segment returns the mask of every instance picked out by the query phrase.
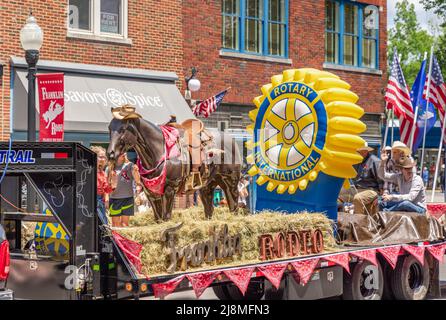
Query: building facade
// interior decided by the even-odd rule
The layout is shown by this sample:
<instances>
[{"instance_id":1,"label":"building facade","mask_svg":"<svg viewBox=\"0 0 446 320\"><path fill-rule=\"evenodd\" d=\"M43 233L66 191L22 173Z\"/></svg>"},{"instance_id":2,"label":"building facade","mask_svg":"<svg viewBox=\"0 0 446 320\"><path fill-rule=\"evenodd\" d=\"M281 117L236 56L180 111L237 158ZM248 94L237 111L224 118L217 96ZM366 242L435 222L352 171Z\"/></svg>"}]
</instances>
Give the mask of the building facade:
<instances>
[{"instance_id":1,"label":"building facade","mask_svg":"<svg viewBox=\"0 0 446 320\"><path fill-rule=\"evenodd\" d=\"M18 36L31 8L44 33L44 41L40 53L39 72L64 72L66 76L66 139L90 143L106 143L108 138L105 122L110 108L124 101L152 111L156 122L166 121L169 113L177 113L172 104L184 104L179 97L179 92L166 91L158 86L145 92L145 83L153 82L157 84L174 83L180 91L184 92L184 76L189 74L192 66L199 70L197 76L202 83L201 90L193 94L193 99L202 100L226 88L231 88L220 108L205 121L208 126L228 130L241 141L247 138L245 127L249 122L248 113L253 107L252 99L259 95L261 85L269 83L271 76L291 68L310 67L334 72L352 85L352 90L360 96L358 104L366 110L364 119L369 129L364 135L371 145L378 145L381 135L379 127L383 111L383 93L386 83L386 69L387 9L385 0L305 0L301 1L283 0L165 0L161 1L101 0L86 0L46 1L29 0L20 2L5 2L1 7L0 34L0 61L3 66L1 109L2 113L0 133L4 141L11 133L14 139L26 139L26 64Z\"/></svg>"},{"instance_id":2,"label":"building facade","mask_svg":"<svg viewBox=\"0 0 446 320\"><path fill-rule=\"evenodd\" d=\"M6 141L11 133L15 140L26 139L26 70L23 50L20 43L20 30L24 25L31 9L45 35L38 65L38 72L65 72L66 110L66 140L83 142L88 145L95 142L106 142L108 138L107 129L103 122L110 116L110 108L121 102L127 102L147 109L168 108L167 104L175 104L180 96L180 92L165 92L162 86L170 82L181 86L183 75L182 3L177 0L147 1L117 0L77 0L55 1L26 0L15 2L4 2L1 7L0 32L0 61L3 66L1 110L1 139ZM143 88L147 82L155 82L158 84L147 92ZM158 121L168 120L169 109ZM101 83L105 86L110 83L109 87L100 88ZM173 102L169 100L173 94L175 98Z\"/></svg>"},{"instance_id":3,"label":"building facade","mask_svg":"<svg viewBox=\"0 0 446 320\"><path fill-rule=\"evenodd\" d=\"M287 69L307 67L320 69L335 73L352 86L352 90L360 96L358 104L367 111L363 118L369 128L363 136L372 145L378 146L381 140L380 125L384 107L383 93L387 82L387 4L385 0L361 0L357 1L339 0L230 0L216 1L185 0L182 7L183 17L183 33L185 38L183 50L184 67L183 72L187 73L189 68L193 66L199 69L197 76L202 84L202 89L193 96L200 101L228 87L232 88L224 99L222 106L205 121L209 126L227 128L241 139L246 139L244 129L249 122L248 113L254 106L252 102L253 98L261 94L260 89L262 85L271 82L270 77Z\"/></svg>"}]
</instances>

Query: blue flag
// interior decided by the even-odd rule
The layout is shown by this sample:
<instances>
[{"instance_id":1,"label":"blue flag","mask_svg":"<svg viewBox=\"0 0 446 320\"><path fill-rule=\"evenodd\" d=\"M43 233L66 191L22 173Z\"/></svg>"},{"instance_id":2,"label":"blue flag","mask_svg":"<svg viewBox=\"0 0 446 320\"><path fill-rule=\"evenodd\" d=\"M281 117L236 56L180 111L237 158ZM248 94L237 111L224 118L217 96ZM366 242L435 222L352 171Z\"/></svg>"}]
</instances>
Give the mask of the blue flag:
<instances>
[{"instance_id":1,"label":"blue flag","mask_svg":"<svg viewBox=\"0 0 446 320\"><path fill-rule=\"evenodd\" d=\"M420 70L413 85L410 93L411 97L411 101L414 109L418 106L418 110L417 125L418 130L415 131L413 149L414 154L421 145L422 145L424 132L426 123L426 135L434 125L437 117L435 108L431 103L427 104L427 102L423 97L423 90L425 85L426 79L426 59L422 63Z\"/></svg>"}]
</instances>

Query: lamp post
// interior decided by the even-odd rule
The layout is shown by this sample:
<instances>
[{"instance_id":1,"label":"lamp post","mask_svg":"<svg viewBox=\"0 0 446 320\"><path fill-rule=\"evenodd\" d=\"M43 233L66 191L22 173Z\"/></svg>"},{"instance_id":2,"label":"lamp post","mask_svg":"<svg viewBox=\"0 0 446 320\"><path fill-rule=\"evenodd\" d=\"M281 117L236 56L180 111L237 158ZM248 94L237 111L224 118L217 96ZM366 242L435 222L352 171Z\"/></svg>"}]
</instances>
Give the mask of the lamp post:
<instances>
[{"instance_id":1,"label":"lamp post","mask_svg":"<svg viewBox=\"0 0 446 320\"><path fill-rule=\"evenodd\" d=\"M191 75L187 77L186 75L185 79L186 85L185 95L185 99L191 109L194 107L195 103L196 102L191 99L191 92L195 92L199 90L201 86L201 85L200 81L196 78L196 75L198 71L195 67L192 67L191 71ZM186 194L186 207L189 208L190 206L190 196ZM194 198L195 198L197 190L194 193Z\"/></svg>"},{"instance_id":2,"label":"lamp post","mask_svg":"<svg viewBox=\"0 0 446 320\"><path fill-rule=\"evenodd\" d=\"M192 108L193 104L193 102L191 99L191 92L195 92L199 90L201 86L201 85L200 81L196 78L196 75L198 71L195 67L192 67L191 74L189 77L185 77L186 86L185 97L186 100L191 108Z\"/></svg>"},{"instance_id":3,"label":"lamp post","mask_svg":"<svg viewBox=\"0 0 446 320\"><path fill-rule=\"evenodd\" d=\"M25 51L25 56L28 67L28 102L27 100L28 110L27 114L28 118L28 126L27 139L30 143L36 141L36 122L35 99L35 80L37 68L36 67L39 57L39 51L43 42L43 30L38 26L37 21L31 12L24 26L20 32L20 39L22 47Z\"/></svg>"}]
</instances>

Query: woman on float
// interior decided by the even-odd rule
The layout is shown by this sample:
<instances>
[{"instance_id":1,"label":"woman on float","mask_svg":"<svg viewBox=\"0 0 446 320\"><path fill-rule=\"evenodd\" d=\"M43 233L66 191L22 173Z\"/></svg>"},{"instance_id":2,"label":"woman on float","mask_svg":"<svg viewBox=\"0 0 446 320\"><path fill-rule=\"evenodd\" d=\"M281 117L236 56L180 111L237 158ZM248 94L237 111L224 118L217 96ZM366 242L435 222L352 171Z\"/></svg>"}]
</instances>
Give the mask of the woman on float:
<instances>
[{"instance_id":1,"label":"woman on float","mask_svg":"<svg viewBox=\"0 0 446 320\"><path fill-rule=\"evenodd\" d=\"M142 189L141 180L137 166L135 165L127 159L126 153L122 153L118 158L114 169L114 173L117 177L117 185L114 191L110 194L109 209L109 214L112 219L112 223L113 227L128 227L129 217L134 215L135 208L134 207L134 197L133 182L136 182L136 189L137 193L140 193Z\"/></svg>"},{"instance_id":2,"label":"woman on float","mask_svg":"<svg viewBox=\"0 0 446 320\"><path fill-rule=\"evenodd\" d=\"M106 203L108 207L109 195L116 188L117 182L117 176L113 171L111 174L110 181L111 183L108 182L109 180L105 171L105 169L107 162L106 152L104 148L99 146L92 146L91 150L96 153L97 157L97 208L99 217L103 224L108 224L105 211L106 209Z\"/></svg>"}]
</instances>

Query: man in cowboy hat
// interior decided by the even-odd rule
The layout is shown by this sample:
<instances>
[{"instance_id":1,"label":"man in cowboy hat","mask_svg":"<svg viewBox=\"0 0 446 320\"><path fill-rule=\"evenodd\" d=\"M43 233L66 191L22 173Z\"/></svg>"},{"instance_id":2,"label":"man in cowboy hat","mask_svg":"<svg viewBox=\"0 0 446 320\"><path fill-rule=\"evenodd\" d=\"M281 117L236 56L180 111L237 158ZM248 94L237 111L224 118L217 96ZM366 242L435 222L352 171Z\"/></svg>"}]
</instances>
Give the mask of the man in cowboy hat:
<instances>
[{"instance_id":1,"label":"man in cowboy hat","mask_svg":"<svg viewBox=\"0 0 446 320\"><path fill-rule=\"evenodd\" d=\"M354 166L357 171L357 176L353 181L354 187L347 190L342 190L339 198L344 202L353 202L354 208L354 212L360 214L369 214L373 215L377 212L378 196L382 189L383 183L379 178L377 172L380 160L375 155L371 153L374 149L368 146L366 141L364 145L356 151L364 158L361 164Z\"/></svg>"},{"instance_id":2,"label":"man in cowboy hat","mask_svg":"<svg viewBox=\"0 0 446 320\"><path fill-rule=\"evenodd\" d=\"M421 177L413 171L413 169L417 163L409 156L401 157L396 164L400 171L399 173L393 173L386 171L385 163L388 159L388 156L384 151L381 156L381 163L378 169L378 173L381 179L394 183L398 186L399 194L384 194L380 203L380 208L386 211L399 211L416 212L422 214L426 213L426 203L425 188Z\"/></svg>"},{"instance_id":3,"label":"man in cowboy hat","mask_svg":"<svg viewBox=\"0 0 446 320\"><path fill-rule=\"evenodd\" d=\"M400 173L400 168L396 165L402 157L410 157L410 149L403 142L399 141L395 141L391 147L388 146L384 148L384 152L388 155L385 165L386 172L393 173ZM383 194L390 194L398 192L398 186L391 182L385 180L383 188L384 190ZM414 173L416 173L416 167L413 168Z\"/></svg>"}]
</instances>

